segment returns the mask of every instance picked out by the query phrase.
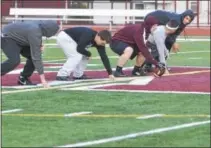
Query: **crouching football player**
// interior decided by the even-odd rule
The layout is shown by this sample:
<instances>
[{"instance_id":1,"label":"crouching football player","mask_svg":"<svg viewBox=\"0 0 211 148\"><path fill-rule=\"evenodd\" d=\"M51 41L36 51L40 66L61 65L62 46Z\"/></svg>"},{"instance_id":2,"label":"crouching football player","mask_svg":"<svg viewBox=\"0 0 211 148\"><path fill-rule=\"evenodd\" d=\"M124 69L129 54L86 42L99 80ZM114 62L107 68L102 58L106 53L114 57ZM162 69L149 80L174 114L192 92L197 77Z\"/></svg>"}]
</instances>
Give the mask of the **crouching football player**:
<instances>
[{"instance_id":1,"label":"crouching football player","mask_svg":"<svg viewBox=\"0 0 211 148\"><path fill-rule=\"evenodd\" d=\"M162 76L165 71L165 65L156 61L152 56L149 51L145 44L143 34L144 36L145 27L146 27L144 23L142 24L135 24L129 25L121 29L114 34L111 41L110 46L113 51L120 56L116 67L116 71L114 72L114 76L117 77L123 77L127 76L122 71L124 65L126 64L129 59L134 59L136 56L136 63L132 72L133 77L134 76L142 76L146 74L142 71L142 69L141 64L142 66L145 60L145 59L156 66L157 69L159 69L159 73L154 73L157 75Z\"/></svg>"},{"instance_id":2,"label":"crouching football player","mask_svg":"<svg viewBox=\"0 0 211 148\"><path fill-rule=\"evenodd\" d=\"M58 34L57 38L57 42L58 44L62 49L67 58L67 61L63 64L62 68L58 71L56 78L56 80L62 81L66 81L70 80L70 76L72 72L73 74L73 78L76 79L85 79L89 78L85 75L84 76L84 71L86 68L89 60L91 59L92 55L90 51L89 52L90 47L94 47L96 48L107 71L108 75L109 78L113 80L114 78L111 67L110 62L106 53L105 45L110 42L111 36L110 32L107 30L103 30L99 32L97 32L89 28L85 27L75 27L73 28L69 28L62 31Z\"/></svg>"}]
</instances>

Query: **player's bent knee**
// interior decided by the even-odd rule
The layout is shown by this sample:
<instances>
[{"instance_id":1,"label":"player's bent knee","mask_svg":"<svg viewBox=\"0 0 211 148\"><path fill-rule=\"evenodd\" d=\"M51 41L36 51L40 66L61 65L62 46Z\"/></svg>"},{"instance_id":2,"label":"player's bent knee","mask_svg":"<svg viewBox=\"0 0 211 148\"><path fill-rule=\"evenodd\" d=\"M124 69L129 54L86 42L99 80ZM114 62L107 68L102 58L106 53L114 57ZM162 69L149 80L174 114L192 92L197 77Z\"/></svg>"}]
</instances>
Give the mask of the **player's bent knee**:
<instances>
[{"instance_id":1,"label":"player's bent knee","mask_svg":"<svg viewBox=\"0 0 211 148\"><path fill-rule=\"evenodd\" d=\"M133 52L133 48L129 47L127 47L126 49L125 47L124 54L130 55L128 56L131 56Z\"/></svg>"}]
</instances>

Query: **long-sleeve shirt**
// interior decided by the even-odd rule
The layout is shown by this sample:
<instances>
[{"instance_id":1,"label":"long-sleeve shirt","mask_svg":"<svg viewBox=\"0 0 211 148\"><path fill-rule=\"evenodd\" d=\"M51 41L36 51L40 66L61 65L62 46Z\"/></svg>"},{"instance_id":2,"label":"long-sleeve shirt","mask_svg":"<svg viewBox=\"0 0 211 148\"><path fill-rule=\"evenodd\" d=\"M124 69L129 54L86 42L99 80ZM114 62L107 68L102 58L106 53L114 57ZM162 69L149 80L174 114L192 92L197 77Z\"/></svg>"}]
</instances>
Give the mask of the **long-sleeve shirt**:
<instances>
[{"instance_id":1,"label":"long-sleeve shirt","mask_svg":"<svg viewBox=\"0 0 211 148\"><path fill-rule=\"evenodd\" d=\"M85 27L75 27L73 28L69 28L64 30L64 32L70 36L77 44L77 52L88 57L91 57L91 52L89 51L88 50L89 47L95 47L97 50L100 56L105 68L110 76L112 73L112 71L109 59L106 53L106 51L105 46L98 46L94 40L96 35L97 35L97 32L89 28Z\"/></svg>"},{"instance_id":2,"label":"long-sleeve shirt","mask_svg":"<svg viewBox=\"0 0 211 148\"><path fill-rule=\"evenodd\" d=\"M112 40L118 40L124 42L128 44L132 47L138 47L139 52L141 52L146 59L146 60L155 65L159 64L158 63L152 56L149 51L145 44L144 39L144 34L145 28L144 24L133 24L131 25L125 26L125 27L116 32L112 38Z\"/></svg>"},{"instance_id":3,"label":"long-sleeve shirt","mask_svg":"<svg viewBox=\"0 0 211 148\"><path fill-rule=\"evenodd\" d=\"M35 67L39 74L43 74L44 72L43 64L42 61L41 50L40 50L42 43L42 36L50 37L57 33L58 29L59 31L59 27L56 22L57 21L52 21L48 20L50 21L32 21L20 22L12 23L7 25L3 28L2 33L8 37L12 38L14 40L21 46L30 46L30 50L33 63Z\"/></svg>"},{"instance_id":4,"label":"long-sleeve shirt","mask_svg":"<svg viewBox=\"0 0 211 148\"><path fill-rule=\"evenodd\" d=\"M165 45L165 40L167 36L166 32L165 31L165 26L161 25L162 26L157 26L157 27L149 36L148 41L151 43L156 45L159 55L159 58L160 62L164 63L166 66L166 62L165 58L167 56L168 58L169 53Z\"/></svg>"}]
</instances>

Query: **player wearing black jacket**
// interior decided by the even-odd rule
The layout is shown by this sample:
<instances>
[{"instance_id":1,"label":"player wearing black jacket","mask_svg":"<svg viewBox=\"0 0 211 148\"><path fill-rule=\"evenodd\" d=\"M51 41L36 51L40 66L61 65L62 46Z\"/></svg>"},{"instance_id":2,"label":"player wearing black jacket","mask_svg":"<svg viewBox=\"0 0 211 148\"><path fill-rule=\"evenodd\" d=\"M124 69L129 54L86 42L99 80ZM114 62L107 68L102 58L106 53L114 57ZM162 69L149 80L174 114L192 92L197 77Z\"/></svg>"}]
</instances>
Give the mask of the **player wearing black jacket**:
<instances>
[{"instance_id":1,"label":"player wearing black jacket","mask_svg":"<svg viewBox=\"0 0 211 148\"><path fill-rule=\"evenodd\" d=\"M100 56L105 68L106 69L109 76L109 78L113 79L114 78L108 57L106 53L105 44L110 42L111 36L110 32L107 30L103 30L99 32L97 32L89 28L85 27L76 27L72 28L69 28L64 30L59 33L57 37L57 41L58 45L62 48L67 58L67 60L57 74L56 80L64 81L68 81L70 76L72 72L73 74L74 79L84 79L88 78L84 75L84 70L85 70L89 60L92 56L91 52L89 51L89 47L95 47L97 50Z\"/></svg>"}]
</instances>

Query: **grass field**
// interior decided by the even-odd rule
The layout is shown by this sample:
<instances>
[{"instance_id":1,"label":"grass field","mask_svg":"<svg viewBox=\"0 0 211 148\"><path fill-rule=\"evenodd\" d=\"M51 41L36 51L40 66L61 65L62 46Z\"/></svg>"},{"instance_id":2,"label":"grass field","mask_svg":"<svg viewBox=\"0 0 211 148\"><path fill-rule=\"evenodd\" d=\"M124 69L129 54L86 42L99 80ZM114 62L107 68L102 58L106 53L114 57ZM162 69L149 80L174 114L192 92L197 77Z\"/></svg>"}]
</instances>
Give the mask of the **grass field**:
<instances>
[{"instance_id":1,"label":"grass field","mask_svg":"<svg viewBox=\"0 0 211 148\"><path fill-rule=\"evenodd\" d=\"M18 112L2 113L2 147L52 147L63 146L74 147L78 146L105 147L199 147L210 147L210 94L202 94L154 93L127 92L95 91L71 90L57 89L50 90L34 91L15 93L2 94L2 111L17 109L22 109ZM169 66L183 66L210 67L210 42L194 42L189 41L180 43L180 52L176 54L171 54L169 61ZM62 63L66 60L60 48L46 48L43 54L43 58L46 63ZM99 64L95 66L88 66L88 70L102 69L104 68L94 48L90 50L94 58L88 64ZM115 68L117 61L116 55L108 48L108 54L111 58L112 67ZM129 61L125 67L132 67L134 61ZM46 71L50 70L58 71L58 68L45 68ZM12 91L15 89L2 89L2 93L5 91ZM79 113L86 112L79 115L70 115L70 113ZM86 85L91 85L87 82L80 82ZM148 119L147 115L156 116ZM55 43L52 40L45 43ZM5 59L4 54L1 59Z\"/></svg>"}]
</instances>

